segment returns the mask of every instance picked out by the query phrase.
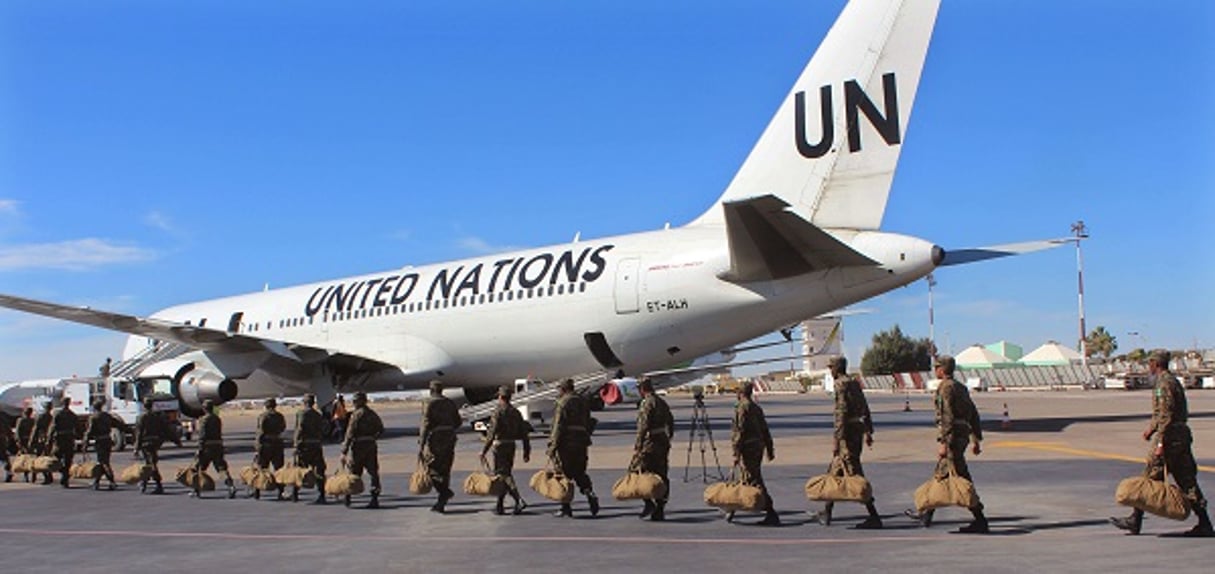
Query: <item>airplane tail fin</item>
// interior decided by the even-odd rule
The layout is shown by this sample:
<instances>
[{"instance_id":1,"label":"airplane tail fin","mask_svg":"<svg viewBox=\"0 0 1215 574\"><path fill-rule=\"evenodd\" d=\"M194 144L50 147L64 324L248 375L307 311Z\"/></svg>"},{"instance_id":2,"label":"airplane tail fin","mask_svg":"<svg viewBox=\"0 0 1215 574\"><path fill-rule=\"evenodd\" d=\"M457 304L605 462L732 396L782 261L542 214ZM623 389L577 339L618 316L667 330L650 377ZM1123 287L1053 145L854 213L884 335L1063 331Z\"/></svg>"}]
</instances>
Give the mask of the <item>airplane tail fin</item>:
<instances>
[{"instance_id":1,"label":"airplane tail fin","mask_svg":"<svg viewBox=\"0 0 1215 574\"><path fill-rule=\"evenodd\" d=\"M877 229L880 225L939 6L939 0L851 0L843 11L781 105L765 131L718 202L689 225L725 224L724 203L771 195L789 204L788 209L819 228Z\"/></svg>"}]
</instances>

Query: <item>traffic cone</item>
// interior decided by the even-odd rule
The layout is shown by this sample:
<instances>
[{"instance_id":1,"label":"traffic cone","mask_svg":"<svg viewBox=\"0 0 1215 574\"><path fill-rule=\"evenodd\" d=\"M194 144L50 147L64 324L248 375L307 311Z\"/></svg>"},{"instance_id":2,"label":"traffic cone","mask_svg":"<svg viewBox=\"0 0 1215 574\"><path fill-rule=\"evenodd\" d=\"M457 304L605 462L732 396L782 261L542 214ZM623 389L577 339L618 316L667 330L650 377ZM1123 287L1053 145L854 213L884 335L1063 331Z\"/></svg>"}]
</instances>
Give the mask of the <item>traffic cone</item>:
<instances>
[{"instance_id":1,"label":"traffic cone","mask_svg":"<svg viewBox=\"0 0 1215 574\"><path fill-rule=\"evenodd\" d=\"M1004 408L1002 418L1001 426L1002 430L1010 430L1012 427L1012 421L1009 413L1009 409L1007 403L1003 403Z\"/></svg>"},{"instance_id":2,"label":"traffic cone","mask_svg":"<svg viewBox=\"0 0 1215 574\"><path fill-rule=\"evenodd\" d=\"M904 407L903 412L910 412L912 411L909 399L909 396L905 396L905 403Z\"/></svg>"}]
</instances>

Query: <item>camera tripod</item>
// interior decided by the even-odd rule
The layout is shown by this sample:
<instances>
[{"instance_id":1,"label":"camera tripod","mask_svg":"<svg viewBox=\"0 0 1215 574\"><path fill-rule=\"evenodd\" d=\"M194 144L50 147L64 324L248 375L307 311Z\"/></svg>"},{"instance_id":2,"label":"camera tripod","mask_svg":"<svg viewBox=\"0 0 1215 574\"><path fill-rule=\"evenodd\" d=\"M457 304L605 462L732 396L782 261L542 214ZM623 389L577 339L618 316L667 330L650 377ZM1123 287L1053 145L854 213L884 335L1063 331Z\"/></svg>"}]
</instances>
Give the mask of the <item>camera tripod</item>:
<instances>
[{"instance_id":1,"label":"camera tripod","mask_svg":"<svg viewBox=\"0 0 1215 574\"><path fill-rule=\"evenodd\" d=\"M717 470L716 480L725 480L713 437L702 394L696 392L695 396L690 428L684 479L685 483L690 481L690 469L694 445L699 444L702 471L699 476L705 483L709 483L711 478L708 472L707 462L706 439L709 447L712 451L714 460Z\"/></svg>"}]
</instances>

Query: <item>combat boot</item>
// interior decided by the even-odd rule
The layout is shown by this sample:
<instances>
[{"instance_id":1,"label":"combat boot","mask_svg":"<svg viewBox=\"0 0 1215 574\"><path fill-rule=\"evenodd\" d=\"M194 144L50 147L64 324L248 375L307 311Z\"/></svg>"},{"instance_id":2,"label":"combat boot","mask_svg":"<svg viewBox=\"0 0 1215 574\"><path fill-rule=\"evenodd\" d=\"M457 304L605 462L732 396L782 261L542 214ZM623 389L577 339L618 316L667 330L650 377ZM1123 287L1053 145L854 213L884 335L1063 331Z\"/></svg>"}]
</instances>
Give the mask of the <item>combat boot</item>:
<instances>
[{"instance_id":1,"label":"combat boot","mask_svg":"<svg viewBox=\"0 0 1215 574\"><path fill-rule=\"evenodd\" d=\"M665 502L659 500L654 506L654 510L650 517L650 521L659 522L665 521Z\"/></svg>"},{"instance_id":2,"label":"combat boot","mask_svg":"<svg viewBox=\"0 0 1215 574\"><path fill-rule=\"evenodd\" d=\"M914 520L918 521L923 528L928 528L932 525L934 514L934 510L926 510L922 512L917 512L912 509L904 510L905 515Z\"/></svg>"},{"instance_id":3,"label":"combat boot","mask_svg":"<svg viewBox=\"0 0 1215 574\"><path fill-rule=\"evenodd\" d=\"M3 482L10 483L11 483L13 479L13 474L10 472L6 472L5 481Z\"/></svg>"},{"instance_id":4,"label":"combat boot","mask_svg":"<svg viewBox=\"0 0 1215 574\"><path fill-rule=\"evenodd\" d=\"M497 496L494 512L495 515L501 516L505 514L505 494Z\"/></svg>"},{"instance_id":5,"label":"combat boot","mask_svg":"<svg viewBox=\"0 0 1215 574\"><path fill-rule=\"evenodd\" d=\"M877 511L874 503L872 500L866 504L866 508L869 514L867 518L861 523L854 526L854 529L868 530L869 529L881 529L883 526L880 516Z\"/></svg>"},{"instance_id":6,"label":"combat boot","mask_svg":"<svg viewBox=\"0 0 1215 574\"><path fill-rule=\"evenodd\" d=\"M655 504L650 500L647 499L643 501L645 506L639 516L639 518L644 519L652 515L655 510Z\"/></svg>"},{"instance_id":7,"label":"combat boot","mask_svg":"<svg viewBox=\"0 0 1215 574\"><path fill-rule=\"evenodd\" d=\"M1144 515L1143 511L1136 509L1128 517L1112 517L1108 520L1117 528L1128 531L1129 535L1136 535L1140 534Z\"/></svg>"},{"instance_id":8,"label":"combat boot","mask_svg":"<svg viewBox=\"0 0 1215 574\"><path fill-rule=\"evenodd\" d=\"M299 487L293 487L292 492L290 498L292 502L299 502ZM323 493L323 488L322 491Z\"/></svg>"},{"instance_id":9,"label":"combat boot","mask_svg":"<svg viewBox=\"0 0 1215 574\"><path fill-rule=\"evenodd\" d=\"M277 501L281 501L285 499L285 489L283 486L279 486L276 498Z\"/></svg>"},{"instance_id":10,"label":"combat boot","mask_svg":"<svg viewBox=\"0 0 1215 574\"><path fill-rule=\"evenodd\" d=\"M978 534L985 534L989 533L989 527L988 522L981 509L973 509L972 513L974 517L973 521L969 524L958 529L957 533Z\"/></svg>"},{"instance_id":11,"label":"combat boot","mask_svg":"<svg viewBox=\"0 0 1215 574\"><path fill-rule=\"evenodd\" d=\"M1213 527L1206 508L1194 508L1193 511L1197 516L1199 520L1198 524L1190 530L1182 534L1186 537L1215 537L1215 530Z\"/></svg>"},{"instance_id":12,"label":"combat boot","mask_svg":"<svg viewBox=\"0 0 1215 574\"><path fill-rule=\"evenodd\" d=\"M349 494L344 496L344 503L345 507L349 508L351 505L352 501L351 494L350 496Z\"/></svg>"},{"instance_id":13,"label":"combat boot","mask_svg":"<svg viewBox=\"0 0 1215 574\"><path fill-rule=\"evenodd\" d=\"M520 497L516 497L515 500L514 507L512 511L512 515L521 515L528 506L526 502Z\"/></svg>"},{"instance_id":14,"label":"combat boot","mask_svg":"<svg viewBox=\"0 0 1215 574\"><path fill-rule=\"evenodd\" d=\"M377 509L380 507L379 502L379 491L371 491L371 498L370 502L366 506L367 509Z\"/></svg>"},{"instance_id":15,"label":"combat boot","mask_svg":"<svg viewBox=\"0 0 1215 574\"><path fill-rule=\"evenodd\" d=\"M826 502L823 509L817 512L812 516L812 520L824 526L830 526L832 517L834 502Z\"/></svg>"},{"instance_id":16,"label":"combat boot","mask_svg":"<svg viewBox=\"0 0 1215 574\"><path fill-rule=\"evenodd\" d=\"M260 500L260 489L251 489L251 497L256 500Z\"/></svg>"},{"instance_id":17,"label":"combat boot","mask_svg":"<svg viewBox=\"0 0 1215 574\"><path fill-rule=\"evenodd\" d=\"M572 507L570 503L565 503L563 502L560 509L555 513L554 512L554 517L563 518L572 518L573 515L572 511Z\"/></svg>"},{"instance_id":18,"label":"combat boot","mask_svg":"<svg viewBox=\"0 0 1215 574\"><path fill-rule=\"evenodd\" d=\"M592 492L587 494L587 499L590 511L592 517L597 517L600 510L600 506L598 497Z\"/></svg>"},{"instance_id":19,"label":"combat boot","mask_svg":"<svg viewBox=\"0 0 1215 574\"><path fill-rule=\"evenodd\" d=\"M774 509L769 508L766 512L764 519L757 523L757 525L766 526L779 526L781 522L779 515Z\"/></svg>"},{"instance_id":20,"label":"combat boot","mask_svg":"<svg viewBox=\"0 0 1215 574\"><path fill-rule=\"evenodd\" d=\"M318 493L317 497L314 501L314 504L324 505L328 504L328 502L325 493L322 491Z\"/></svg>"},{"instance_id":21,"label":"combat boot","mask_svg":"<svg viewBox=\"0 0 1215 574\"><path fill-rule=\"evenodd\" d=\"M237 490L233 483L230 478L225 481L228 491L228 499L235 499ZM260 496L260 491L258 491L258 492Z\"/></svg>"}]
</instances>

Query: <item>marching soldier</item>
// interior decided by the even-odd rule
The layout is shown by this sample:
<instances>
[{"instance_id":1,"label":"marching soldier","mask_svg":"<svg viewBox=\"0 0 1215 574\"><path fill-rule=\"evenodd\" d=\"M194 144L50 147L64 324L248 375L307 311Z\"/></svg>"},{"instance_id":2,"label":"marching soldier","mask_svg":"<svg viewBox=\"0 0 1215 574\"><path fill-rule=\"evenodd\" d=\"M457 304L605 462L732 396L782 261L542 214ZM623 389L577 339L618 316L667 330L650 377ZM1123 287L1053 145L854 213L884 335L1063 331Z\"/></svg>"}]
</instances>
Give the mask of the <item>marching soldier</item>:
<instances>
[{"instance_id":1,"label":"marching soldier","mask_svg":"<svg viewBox=\"0 0 1215 574\"><path fill-rule=\"evenodd\" d=\"M1150 424L1143 434L1144 441L1156 440L1149 455L1144 474L1154 480L1164 480L1165 468L1172 475L1198 519L1198 524L1183 535L1190 537L1214 537L1215 533L1207 509L1207 503L1197 481L1197 465L1192 453L1193 436L1188 425L1188 407L1183 386L1169 370L1171 355L1168 351L1154 351L1149 358L1149 371L1155 381L1153 397L1153 414ZM1109 519L1115 526L1137 536L1140 532L1144 515L1143 510L1135 509L1129 517Z\"/></svg>"},{"instance_id":2,"label":"marching soldier","mask_svg":"<svg viewBox=\"0 0 1215 574\"><path fill-rule=\"evenodd\" d=\"M775 459L774 444L762 408L752 400L754 384L749 382L743 384L738 391L738 403L735 410L732 429L732 446L734 458L734 466L742 469L742 482L757 487L763 491L765 499L765 517L757 524L767 526L775 526L780 524L780 517L774 509L773 500L766 488L762 475L762 465L765 451L769 462ZM727 520L733 520L733 513L728 513Z\"/></svg>"},{"instance_id":3,"label":"marching soldier","mask_svg":"<svg viewBox=\"0 0 1215 574\"><path fill-rule=\"evenodd\" d=\"M520 515L527 505L522 499L513 476L513 468L516 449L516 440L521 440L523 444L523 462L529 462L531 449L529 436L530 426L523 418L519 410L511 404L512 390L511 386L501 386L498 391L498 404L490 418L485 444L480 454L481 462L487 466L487 455L492 449L493 455L493 473L504 481L507 490L498 495L494 514L501 515L505 514L504 503L505 496L509 493L514 501L513 515Z\"/></svg>"},{"instance_id":4,"label":"marching soldier","mask_svg":"<svg viewBox=\"0 0 1215 574\"><path fill-rule=\"evenodd\" d=\"M830 360L828 365L835 383L834 392L834 430L833 459L828 471L838 476L864 476L861 460L861 454L864 446L872 446L874 430L869 407L859 381L847 373L847 359L840 355ZM882 522L872 498L865 503L869 518L854 527L858 529L882 529ZM823 510L815 514L815 520L825 526L830 525L834 503L827 501Z\"/></svg>"},{"instance_id":5,"label":"marching soldier","mask_svg":"<svg viewBox=\"0 0 1215 574\"><path fill-rule=\"evenodd\" d=\"M201 475L209 466L213 465L217 471L224 474L224 483L227 487L229 499L235 498L236 490L226 462L222 436L222 421L216 411L216 406L213 400L207 399L203 404L204 416L199 419L199 437L198 448L193 465L196 475L191 496L197 498L201 497Z\"/></svg>"},{"instance_id":6,"label":"marching soldier","mask_svg":"<svg viewBox=\"0 0 1215 574\"><path fill-rule=\"evenodd\" d=\"M177 446L181 446L180 438L170 437L170 431L163 412L154 410L154 401L148 397L143 399L143 412L136 418L134 443L136 451L135 455L136 459L142 459L144 463L152 467L152 472L149 478L155 482L155 487L151 494L163 494L162 477L158 467L159 457L159 451L165 440L171 438ZM140 492L144 494L147 490L147 479L140 482Z\"/></svg>"},{"instance_id":7,"label":"marching soldier","mask_svg":"<svg viewBox=\"0 0 1215 574\"><path fill-rule=\"evenodd\" d=\"M30 449L30 445L34 435L35 427L34 412L32 407L26 407L17 422L15 432L16 444L19 454L34 454ZM29 471L23 473L23 480L28 483L31 479Z\"/></svg>"},{"instance_id":8,"label":"marching soldier","mask_svg":"<svg viewBox=\"0 0 1215 574\"><path fill-rule=\"evenodd\" d=\"M360 391L356 393L353 399L354 411L349 420L342 450L342 460L344 465L348 463L349 472L357 476L361 475L364 469L369 473L371 482L369 509L379 508L378 500L381 490L378 459L377 441L384 429L381 419L369 406L366 394ZM347 496L345 501L348 507L351 498Z\"/></svg>"},{"instance_id":9,"label":"marching soldier","mask_svg":"<svg viewBox=\"0 0 1215 574\"><path fill-rule=\"evenodd\" d=\"M591 480L587 474L588 456L588 449L591 443L590 434L591 419L589 406L582 397L574 393L574 385L572 379L566 379L559 387L560 394L556 402L547 454L554 468L559 470L566 478L572 480L586 497L592 516L597 516L600 508L598 498L594 492ZM570 503L562 503L561 508L554 516L560 517L572 517L572 507Z\"/></svg>"},{"instance_id":10,"label":"marching soldier","mask_svg":"<svg viewBox=\"0 0 1215 574\"><path fill-rule=\"evenodd\" d=\"M264 401L265 410L259 415L255 439L256 443L256 464L263 469L281 469L284 465L284 443L281 435L286 429L285 417L276 410L276 399L269 398ZM284 488L279 484L277 498L282 501ZM260 499L260 489L254 489L254 499Z\"/></svg>"},{"instance_id":11,"label":"marching soldier","mask_svg":"<svg viewBox=\"0 0 1215 574\"><path fill-rule=\"evenodd\" d=\"M935 407L938 430L938 463L935 470L935 477L940 478L947 476L951 469L959 476L973 482L965 458L966 450L973 435L974 441L972 451L976 456L981 454L982 434L979 415L966 386L953 378L956 366L955 360L949 356L942 356L936 361L935 374L940 381L935 396ZM988 522L983 512L983 506L976 493L974 506L969 509L973 516L973 522L960 528L956 532L984 534L989 532ZM930 527L935 511L928 510L918 514L913 511L907 511L908 516L918 519L924 527Z\"/></svg>"},{"instance_id":12,"label":"marching soldier","mask_svg":"<svg viewBox=\"0 0 1215 574\"><path fill-rule=\"evenodd\" d=\"M310 467L316 476L318 493L316 504L326 504L324 485L325 481L326 464L323 454L322 441L325 435L324 422L324 415L315 408L316 396L310 393L304 396L304 408L297 413L294 432L295 464L300 467ZM291 498L293 502L298 501L299 487L293 486Z\"/></svg>"},{"instance_id":13,"label":"marching soldier","mask_svg":"<svg viewBox=\"0 0 1215 574\"><path fill-rule=\"evenodd\" d=\"M14 441L12 423L10 417L4 413L0 413L0 457L3 461L5 475L4 482L8 483L12 481L12 477L11 454L16 453L16 445Z\"/></svg>"},{"instance_id":14,"label":"marching soldier","mask_svg":"<svg viewBox=\"0 0 1215 574\"><path fill-rule=\"evenodd\" d=\"M104 400L97 400L93 405L94 411L89 419L87 428L85 432L86 437L85 442L87 448L88 440L92 438L96 455L97 463L103 470L103 474L108 481L110 490L114 490L116 486L111 461L111 455L113 446L112 431L115 427L125 433L125 426L121 421L105 410L106 404ZM101 476L94 478L93 490L99 490Z\"/></svg>"},{"instance_id":15,"label":"marching soldier","mask_svg":"<svg viewBox=\"0 0 1215 574\"><path fill-rule=\"evenodd\" d=\"M431 481L438 493L437 501L430 509L435 512L444 513L447 502L455 495L450 486L450 478L457 438L456 430L462 423L458 408L453 401L442 394L442 383L436 380L429 383L430 397L424 406L420 435L420 443L422 450L419 456L425 465Z\"/></svg>"},{"instance_id":16,"label":"marching soldier","mask_svg":"<svg viewBox=\"0 0 1215 574\"><path fill-rule=\"evenodd\" d=\"M62 466L61 485L65 488L69 488L70 470L76 448L76 437L78 418L75 412L70 409L71 398L66 396L61 399L61 407L53 417L47 438L47 444L51 445L53 455L57 458Z\"/></svg>"},{"instance_id":17,"label":"marching soldier","mask_svg":"<svg viewBox=\"0 0 1215 574\"><path fill-rule=\"evenodd\" d=\"M640 515L642 519L648 517L653 521L665 521L665 506L669 497L670 483L668 475L671 438L674 433L674 419L666 402L655 393L652 381L648 378L638 382L638 389L642 399L637 415L637 433L633 457L629 467L630 472L654 473L661 477L667 491L667 495L657 500L644 500L644 507Z\"/></svg>"},{"instance_id":18,"label":"marching soldier","mask_svg":"<svg viewBox=\"0 0 1215 574\"><path fill-rule=\"evenodd\" d=\"M51 446L48 442L48 435L50 431L53 418L52 412L52 403L49 401L44 403L43 410L36 418L34 422L34 428L29 438L26 449L28 453L37 456L51 455L50 450ZM50 472L45 471L42 484L47 485L52 484L52 476Z\"/></svg>"}]
</instances>

